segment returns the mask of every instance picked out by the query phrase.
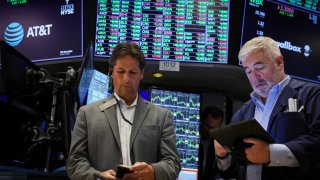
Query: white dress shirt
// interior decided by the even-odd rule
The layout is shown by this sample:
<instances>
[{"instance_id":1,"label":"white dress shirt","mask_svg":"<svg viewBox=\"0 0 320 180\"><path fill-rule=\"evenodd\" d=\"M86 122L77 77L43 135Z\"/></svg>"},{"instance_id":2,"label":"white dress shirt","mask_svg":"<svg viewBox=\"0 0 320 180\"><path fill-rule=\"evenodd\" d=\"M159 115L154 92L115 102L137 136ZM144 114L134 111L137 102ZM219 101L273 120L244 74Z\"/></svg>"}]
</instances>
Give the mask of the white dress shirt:
<instances>
[{"instance_id":1,"label":"white dress shirt","mask_svg":"<svg viewBox=\"0 0 320 180\"><path fill-rule=\"evenodd\" d=\"M133 123L133 121L135 113L137 102L138 96L137 94L136 98L132 104L128 106L123 99L121 99L115 92L114 95L116 99L117 97L119 104L119 106L117 105L116 112L118 122L120 137L121 147L121 151L124 165L133 165L131 164L130 151L130 140L132 127L129 123L124 120L121 114L119 107L120 105L120 107L123 115L129 122Z\"/></svg>"}]
</instances>

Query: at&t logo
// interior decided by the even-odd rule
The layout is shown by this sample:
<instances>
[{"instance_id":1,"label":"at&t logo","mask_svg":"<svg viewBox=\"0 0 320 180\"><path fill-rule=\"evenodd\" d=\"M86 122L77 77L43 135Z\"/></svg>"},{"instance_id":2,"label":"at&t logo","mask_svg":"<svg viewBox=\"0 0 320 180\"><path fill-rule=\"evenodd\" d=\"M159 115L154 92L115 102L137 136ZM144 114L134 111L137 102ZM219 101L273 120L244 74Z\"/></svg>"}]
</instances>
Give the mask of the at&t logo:
<instances>
[{"instance_id":1,"label":"at&t logo","mask_svg":"<svg viewBox=\"0 0 320 180\"><path fill-rule=\"evenodd\" d=\"M13 22L8 25L5 30L4 37L5 42L9 44L11 46L16 46L20 44L23 39L24 35L24 31L22 25L16 22Z\"/></svg>"},{"instance_id":2,"label":"at&t logo","mask_svg":"<svg viewBox=\"0 0 320 180\"><path fill-rule=\"evenodd\" d=\"M6 28L4 34L4 41L8 43L11 46L15 46L19 45L22 41L24 37L25 34L24 29L20 23L16 22L11 22ZM47 36L51 35L51 28L54 26L51 24L48 24L44 25L38 25L29 27L27 33L26 38L34 38L38 37Z\"/></svg>"}]
</instances>

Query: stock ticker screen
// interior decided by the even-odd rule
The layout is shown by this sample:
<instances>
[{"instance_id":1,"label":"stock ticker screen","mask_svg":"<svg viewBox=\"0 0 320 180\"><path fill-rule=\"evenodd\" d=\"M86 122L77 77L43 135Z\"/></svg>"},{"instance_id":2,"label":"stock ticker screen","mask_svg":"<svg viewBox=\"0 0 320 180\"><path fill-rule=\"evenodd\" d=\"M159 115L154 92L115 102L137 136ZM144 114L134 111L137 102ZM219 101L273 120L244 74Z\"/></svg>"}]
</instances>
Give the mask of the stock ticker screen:
<instances>
[{"instance_id":1,"label":"stock ticker screen","mask_svg":"<svg viewBox=\"0 0 320 180\"><path fill-rule=\"evenodd\" d=\"M176 144L180 158L180 161L182 166L182 170L179 177L182 179L196 179L197 175L198 165L198 159L199 141L200 143L199 134L200 110L200 94L189 93L156 89L151 89L150 97L150 101L154 103L171 111L174 118L173 122L174 122L176 137Z\"/></svg>"},{"instance_id":2,"label":"stock ticker screen","mask_svg":"<svg viewBox=\"0 0 320 180\"><path fill-rule=\"evenodd\" d=\"M318 13L320 12L319 0L277 0L280 1L285 4L299 8L305 9L313 12Z\"/></svg>"},{"instance_id":3,"label":"stock ticker screen","mask_svg":"<svg viewBox=\"0 0 320 180\"><path fill-rule=\"evenodd\" d=\"M98 0L97 14L96 33L95 55L102 57L110 57L113 49L120 42L133 42L139 45L144 53L147 60L170 60L227 64L228 38L229 14L229 0L200 0L196 1L190 0L137 0L133 1L127 0Z\"/></svg>"},{"instance_id":4,"label":"stock ticker screen","mask_svg":"<svg viewBox=\"0 0 320 180\"><path fill-rule=\"evenodd\" d=\"M319 21L320 13L319 9L320 5L319 0L298 0L294 1L284 0L246 0L245 3L244 10L241 46L247 41L256 36L268 36L274 39L278 44L284 59L285 69L286 73L297 78L318 83L320 83L320 73L319 69L320 65L320 49L318 36L320 38L320 25Z\"/></svg>"}]
</instances>

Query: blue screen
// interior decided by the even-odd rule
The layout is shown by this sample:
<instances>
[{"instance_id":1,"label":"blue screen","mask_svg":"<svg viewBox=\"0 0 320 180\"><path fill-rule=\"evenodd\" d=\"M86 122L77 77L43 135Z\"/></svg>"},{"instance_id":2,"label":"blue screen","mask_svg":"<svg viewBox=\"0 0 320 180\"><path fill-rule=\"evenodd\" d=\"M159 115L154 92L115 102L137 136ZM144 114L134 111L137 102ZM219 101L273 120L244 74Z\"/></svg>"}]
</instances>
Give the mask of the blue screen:
<instances>
[{"instance_id":1,"label":"blue screen","mask_svg":"<svg viewBox=\"0 0 320 180\"><path fill-rule=\"evenodd\" d=\"M86 100L90 83L91 80L94 72L93 55L93 47L92 43L89 43L89 45L86 51L86 53L84 57L83 58L81 68L80 67L77 83L77 96L79 105L81 106L86 104Z\"/></svg>"},{"instance_id":2,"label":"blue screen","mask_svg":"<svg viewBox=\"0 0 320 180\"><path fill-rule=\"evenodd\" d=\"M138 92L141 97L146 100L149 100L149 91L145 89L139 89L139 92Z\"/></svg>"},{"instance_id":3,"label":"blue screen","mask_svg":"<svg viewBox=\"0 0 320 180\"><path fill-rule=\"evenodd\" d=\"M109 92L109 76L106 75L96 70L94 70L93 75L91 79L90 84L88 90L87 102L85 103L87 104L103 99L104 99L111 95Z\"/></svg>"}]
</instances>

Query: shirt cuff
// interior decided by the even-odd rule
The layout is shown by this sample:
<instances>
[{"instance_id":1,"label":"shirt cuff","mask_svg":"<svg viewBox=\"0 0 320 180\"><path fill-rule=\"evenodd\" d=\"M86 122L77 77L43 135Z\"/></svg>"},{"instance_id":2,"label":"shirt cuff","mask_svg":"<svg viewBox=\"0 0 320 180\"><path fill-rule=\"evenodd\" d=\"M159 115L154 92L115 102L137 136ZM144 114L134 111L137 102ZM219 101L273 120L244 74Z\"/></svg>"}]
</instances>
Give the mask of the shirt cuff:
<instances>
[{"instance_id":1,"label":"shirt cuff","mask_svg":"<svg viewBox=\"0 0 320 180\"><path fill-rule=\"evenodd\" d=\"M299 162L289 148L283 144L271 144L269 145L270 153L270 164L269 162L268 166L281 166L292 167L296 167L300 166Z\"/></svg>"},{"instance_id":2,"label":"shirt cuff","mask_svg":"<svg viewBox=\"0 0 320 180\"><path fill-rule=\"evenodd\" d=\"M220 158L216 156L217 162L217 166L219 170L224 171L229 168L229 167L231 164L231 155L228 155L222 159L220 159Z\"/></svg>"}]
</instances>

